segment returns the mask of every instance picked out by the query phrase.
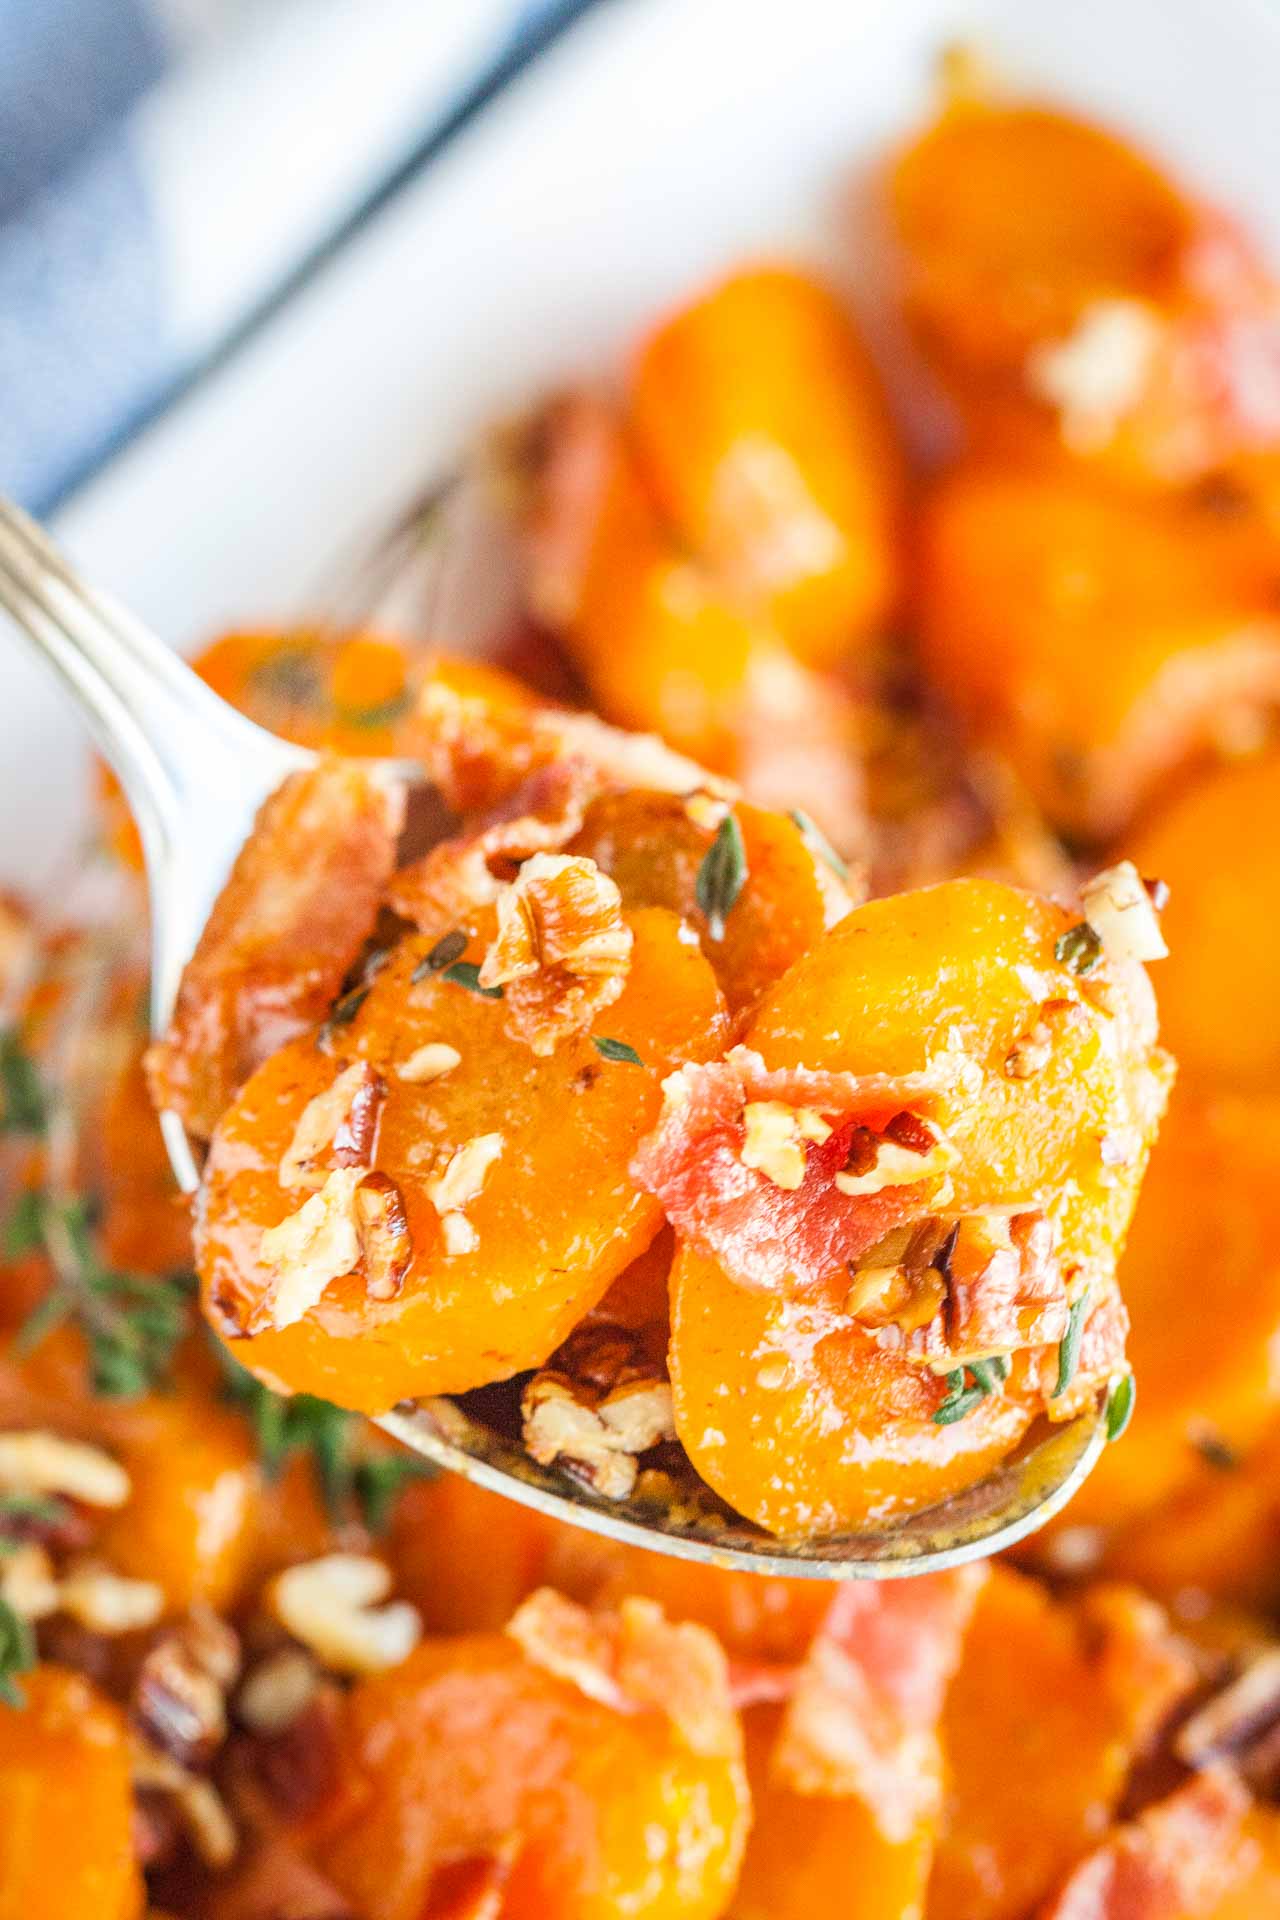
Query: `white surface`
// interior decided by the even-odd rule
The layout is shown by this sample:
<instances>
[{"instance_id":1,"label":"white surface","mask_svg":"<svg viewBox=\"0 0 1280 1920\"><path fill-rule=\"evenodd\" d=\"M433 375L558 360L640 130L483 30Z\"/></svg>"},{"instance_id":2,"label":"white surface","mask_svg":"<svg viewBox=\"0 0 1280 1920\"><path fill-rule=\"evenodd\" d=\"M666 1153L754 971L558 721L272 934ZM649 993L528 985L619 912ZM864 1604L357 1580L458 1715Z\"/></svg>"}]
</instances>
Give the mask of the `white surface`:
<instances>
[{"instance_id":1,"label":"white surface","mask_svg":"<svg viewBox=\"0 0 1280 1920\"><path fill-rule=\"evenodd\" d=\"M950 0L712 0L611 0L544 58L233 363L148 435L65 514L60 530L80 560L176 642L185 645L227 621L266 619L295 607L332 558L454 452L474 425L561 374L610 363L645 317L687 285L750 252L787 245L838 259L846 249L850 182L927 103L933 59L945 40L973 32L1014 78L1070 98L1146 138L1215 195L1243 206L1280 251L1279 32L1263 0L1006 0L963 7ZM80 756L76 730L51 693L0 653L0 803L6 823L0 873L33 875L74 827Z\"/></svg>"}]
</instances>

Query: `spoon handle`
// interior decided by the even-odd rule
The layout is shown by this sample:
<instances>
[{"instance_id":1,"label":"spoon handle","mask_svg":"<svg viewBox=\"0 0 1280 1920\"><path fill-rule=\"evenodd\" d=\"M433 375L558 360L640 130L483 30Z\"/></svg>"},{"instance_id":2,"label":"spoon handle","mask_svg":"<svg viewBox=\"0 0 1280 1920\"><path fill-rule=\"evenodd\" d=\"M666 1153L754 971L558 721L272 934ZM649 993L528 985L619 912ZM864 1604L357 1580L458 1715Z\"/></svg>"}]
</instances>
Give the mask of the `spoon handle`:
<instances>
[{"instance_id":1,"label":"spoon handle","mask_svg":"<svg viewBox=\"0 0 1280 1920\"><path fill-rule=\"evenodd\" d=\"M262 800L291 772L310 764L313 756L277 739L229 707L162 641L103 594L85 584L43 531L19 508L0 497L0 606L57 672L85 714L97 743L120 780L141 833L151 896L153 932L152 1023L166 1022L181 972Z\"/></svg>"}]
</instances>

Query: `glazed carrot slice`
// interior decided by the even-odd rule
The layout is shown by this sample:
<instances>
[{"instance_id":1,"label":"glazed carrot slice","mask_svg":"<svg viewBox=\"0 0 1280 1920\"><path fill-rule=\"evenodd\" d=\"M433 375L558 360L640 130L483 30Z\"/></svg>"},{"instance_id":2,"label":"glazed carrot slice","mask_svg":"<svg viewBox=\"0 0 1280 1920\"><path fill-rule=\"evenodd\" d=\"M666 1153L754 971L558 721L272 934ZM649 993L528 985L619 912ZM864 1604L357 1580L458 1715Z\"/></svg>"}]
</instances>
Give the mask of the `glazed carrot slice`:
<instances>
[{"instance_id":1,"label":"glazed carrot slice","mask_svg":"<svg viewBox=\"0 0 1280 1920\"><path fill-rule=\"evenodd\" d=\"M549 1593L528 1603L512 1624L512 1636L476 1635L422 1644L398 1670L356 1686L345 1715L337 1822L316 1849L322 1869L369 1920L416 1920L453 1913L461 1862L477 1881L489 1874L493 1910L509 1920L604 1920L625 1910L664 1920L712 1920L723 1911L737 1871L749 1816L739 1728L730 1708L723 1656L709 1635L694 1627L671 1628L643 1602L631 1602L618 1620L594 1620ZM627 1676L641 1658L663 1677L669 1711L650 1692L633 1695Z\"/></svg>"},{"instance_id":2,"label":"glazed carrot slice","mask_svg":"<svg viewBox=\"0 0 1280 1920\"><path fill-rule=\"evenodd\" d=\"M1280 1411L1270 1356L1280 1338L1280 1261L1277 1257L1277 1176L1280 1171L1280 1105L1272 1098L1252 1099L1200 1092L1188 1086L1178 1089L1156 1145L1121 1267L1121 1282L1131 1321L1129 1348L1140 1392L1125 1446L1104 1458L1064 1524L1117 1526L1158 1511L1164 1502L1202 1477L1205 1448L1228 1459L1248 1454ZM1212 1275L1212 1317L1207 1323L1202 1307L1207 1275Z\"/></svg>"},{"instance_id":3,"label":"glazed carrot slice","mask_svg":"<svg viewBox=\"0 0 1280 1920\"><path fill-rule=\"evenodd\" d=\"M770 985L854 905L848 887L816 833L804 822L742 802L731 807L704 794L687 801L678 796L633 792L602 797L591 805L570 850L587 854L616 881L627 904L667 907L696 927L732 1012L751 1008ZM732 911L714 936L698 897L698 880L719 833L735 829L741 835L745 880Z\"/></svg>"},{"instance_id":4,"label":"glazed carrot slice","mask_svg":"<svg viewBox=\"0 0 1280 1920\"><path fill-rule=\"evenodd\" d=\"M1270 706L1280 692L1280 624L1275 616L1272 555L1248 521L1224 521L1202 504L1116 499L1081 481L981 468L960 468L938 489L927 506L920 533L919 624L926 669L979 741L1004 753L1050 818L1076 835L1099 840L1122 830L1165 780Z\"/></svg>"},{"instance_id":5,"label":"glazed carrot slice","mask_svg":"<svg viewBox=\"0 0 1280 1920\"><path fill-rule=\"evenodd\" d=\"M380 1410L407 1396L469 1388L541 1363L658 1231L661 1210L628 1178L627 1162L660 1103L659 1080L678 1059L716 1051L724 1043L721 1003L710 968L671 914L652 908L627 917L633 942L622 995L543 1058L508 1031L505 1002L473 992L466 972L486 951L483 938L434 971L431 940L410 938L392 955L349 1020L319 1045L310 1037L277 1051L254 1078L218 1130L209 1157L196 1246L206 1306L224 1330L260 1329L236 1342L237 1357L261 1376L365 1410ZM403 1207L408 1264L372 1297L342 1210L366 1171L374 1171ZM322 1196L325 1185L337 1201L344 1255L330 1244L320 1297L281 1325L279 1286L315 1270L305 1229L294 1255L262 1239ZM317 1135L318 1170L296 1165L304 1113L318 1123L340 1073L350 1094ZM334 1149L335 1129L350 1117L355 1135L376 1119L376 1165L370 1168L369 1142ZM606 1058L594 1040L609 1039L641 1060Z\"/></svg>"},{"instance_id":6,"label":"glazed carrot slice","mask_svg":"<svg viewBox=\"0 0 1280 1920\"><path fill-rule=\"evenodd\" d=\"M1170 1074L1155 1044L1151 992L1137 963L1099 958L1108 979L1072 970L1071 917L1061 909L992 882L953 882L857 908L767 994L743 1047L712 1068L688 1069L670 1085L662 1123L636 1162L685 1241L673 1270L672 1376L678 1433L700 1473L737 1508L775 1531L833 1531L928 1503L982 1476L1017 1440L1040 1408L1058 1417L1085 1404L1122 1361L1124 1319L1114 1269ZM999 1382L979 1375L955 1404L970 1358L1012 1360Z\"/></svg>"},{"instance_id":7,"label":"glazed carrot slice","mask_svg":"<svg viewBox=\"0 0 1280 1920\"><path fill-rule=\"evenodd\" d=\"M1269 931L1280 914L1280 756L1269 752L1217 769L1179 796L1133 839L1134 853L1144 872L1164 879L1170 889L1166 923L1170 934L1170 959L1160 980L1161 1022L1182 1071L1204 1085L1260 1093L1280 1090L1280 1014L1276 1000Z\"/></svg>"},{"instance_id":8,"label":"glazed carrot slice","mask_svg":"<svg viewBox=\"0 0 1280 1920\"><path fill-rule=\"evenodd\" d=\"M2 1920L65 1920L72 1914L94 1915L94 1920L139 1920L146 1892L133 1850L133 1804L126 1725L123 1714L82 1675L44 1664L23 1677L24 1706L0 1706L0 1913Z\"/></svg>"},{"instance_id":9,"label":"glazed carrot slice","mask_svg":"<svg viewBox=\"0 0 1280 1920\"><path fill-rule=\"evenodd\" d=\"M744 606L758 608L799 658L817 666L839 662L885 622L897 595L896 523L902 488L901 461L873 365L847 311L824 282L793 267L770 265L734 273L663 321L636 356L629 394L629 418L641 465L673 529Z\"/></svg>"},{"instance_id":10,"label":"glazed carrot slice","mask_svg":"<svg viewBox=\"0 0 1280 1920\"><path fill-rule=\"evenodd\" d=\"M944 115L899 157L890 180L890 199L904 251L904 303L916 333L953 393L975 445L1063 465L1090 464L1127 484L1168 488L1276 448L1280 428L1275 372L1280 368L1280 300L1253 244L1232 219L1189 198L1145 157L1098 126L1036 105L970 102Z\"/></svg>"}]
</instances>

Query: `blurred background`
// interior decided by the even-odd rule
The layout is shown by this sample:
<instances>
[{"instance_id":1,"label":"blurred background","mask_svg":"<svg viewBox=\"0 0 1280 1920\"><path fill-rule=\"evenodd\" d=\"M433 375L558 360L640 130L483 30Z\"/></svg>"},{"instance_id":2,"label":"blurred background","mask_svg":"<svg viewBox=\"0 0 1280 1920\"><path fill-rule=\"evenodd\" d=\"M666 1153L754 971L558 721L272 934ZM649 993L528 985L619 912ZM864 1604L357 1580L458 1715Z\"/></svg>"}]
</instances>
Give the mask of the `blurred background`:
<instances>
[{"instance_id":1,"label":"blurred background","mask_svg":"<svg viewBox=\"0 0 1280 1920\"><path fill-rule=\"evenodd\" d=\"M173 396L223 355L403 183L490 95L542 49L591 0L5 0L0 7L0 489L47 513Z\"/></svg>"}]
</instances>

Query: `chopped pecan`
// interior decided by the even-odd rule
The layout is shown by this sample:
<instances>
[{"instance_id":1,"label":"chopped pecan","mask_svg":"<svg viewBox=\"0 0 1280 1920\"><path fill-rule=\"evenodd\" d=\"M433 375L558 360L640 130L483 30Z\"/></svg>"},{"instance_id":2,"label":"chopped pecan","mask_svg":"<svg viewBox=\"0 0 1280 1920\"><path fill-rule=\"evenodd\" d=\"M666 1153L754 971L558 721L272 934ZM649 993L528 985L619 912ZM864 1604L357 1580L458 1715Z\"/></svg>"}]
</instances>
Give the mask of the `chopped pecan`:
<instances>
[{"instance_id":1,"label":"chopped pecan","mask_svg":"<svg viewBox=\"0 0 1280 1920\"><path fill-rule=\"evenodd\" d=\"M609 1380L607 1369L597 1365L594 1379L574 1378L554 1368L542 1369L527 1385L522 1396L523 1440L532 1458L545 1466L560 1462L589 1482L604 1498L625 1499L636 1484L638 1456L675 1435L670 1385L651 1367L626 1361Z\"/></svg>"},{"instance_id":2,"label":"chopped pecan","mask_svg":"<svg viewBox=\"0 0 1280 1920\"><path fill-rule=\"evenodd\" d=\"M122 1465L102 1449L85 1442L69 1440L46 1430L0 1433L0 1491L30 1495L66 1496L92 1508L115 1509L126 1505L131 1490L129 1477Z\"/></svg>"},{"instance_id":3,"label":"chopped pecan","mask_svg":"<svg viewBox=\"0 0 1280 1920\"><path fill-rule=\"evenodd\" d=\"M355 1191L355 1216L366 1289L369 1298L382 1301L394 1298L399 1291L412 1260L412 1243L402 1193L385 1173L374 1171L365 1174Z\"/></svg>"},{"instance_id":4,"label":"chopped pecan","mask_svg":"<svg viewBox=\"0 0 1280 1920\"><path fill-rule=\"evenodd\" d=\"M59 1609L91 1633L110 1636L132 1632L154 1625L164 1612L165 1596L163 1589L154 1582L123 1577L110 1568L94 1560L72 1562L59 1585Z\"/></svg>"},{"instance_id":5,"label":"chopped pecan","mask_svg":"<svg viewBox=\"0 0 1280 1920\"><path fill-rule=\"evenodd\" d=\"M320 1682L320 1671L313 1657L300 1647L284 1647L262 1659L246 1676L235 1699L235 1712L240 1723L253 1733L274 1736L282 1733L294 1723L312 1701Z\"/></svg>"},{"instance_id":6,"label":"chopped pecan","mask_svg":"<svg viewBox=\"0 0 1280 1920\"><path fill-rule=\"evenodd\" d=\"M779 1100L748 1101L743 1108L744 1139L741 1154L742 1163L765 1174L774 1185L785 1191L797 1191L803 1184L806 1167L804 1142L811 1141L820 1146L831 1136L832 1128L814 1108L788 1106Z\"/></svg>"},{"instance_id":7,"label":"chopped pecan","mask_svg":"<svg viewBox=\"0 0 1280 1920\"><path fill-rule=\"evenodd\" d=\"M161 1635L143 1658L130 1701L130 1716L141 1738L150 1748L165 1754L189 1771L206 1769L227 1734L226 1697L240 1672L240 1643L233 1629L207 1608L197 1608Z\"/></svg>"},{"instance_id":8,"label":"chopped pecan","mask_svg":"<svg viewBox=\"0 0 1280 1920\"><path fill-rule=\"evenodd\" d=\"M537 853L524 863L515 881L497 898L497 932L480 969L480 983L486 987L504 986L507 1030L526 1042L537 1056L550 1055L561 1040L588 1027L597 1012L620 997L629 970L633 936L622 915L621 897L617 885L586 856Z\"/></svg>"},{"instance_id":9,"label":"chopped pecan","mask_svg":"<svg viewBox=\"0 0 1280 1920\"><path fill-rule=\"evenodd\" d=\"M322 1665L337 1673L374 1673L399 1664L413 1649L421 1635L421 1619L416 1609L404 1601L380 1605L391 1590L392 1574L383 1562L370 1556L335 1552L287 1569L274 1579L268 1591L268 1605L280 1624L315 1655Z\"/></svg>"},{"instance_id":10,"label":"chopped pecan","mask_svg":"<svg viewBox=\"0 0 1280 1920\"><path fill-rule=\"evenodd\" d=\"M361 1253L354 1195L365 1176L359 1167L342 1167L328 1173L320 1190L310 1195L301 1208L261 1234L260 1249L263 1261L275 1270L275 1281L250 1317L245 1332L256 1333L268 1328L281 1329L301 1319L320 1300L330 1283L355 1269Z\"/></svg>"},{"instance_id":11,"label":"chopped pecan","mask_svg":"<svg viewBox=\"0 0 1280 1920\"><path fill-rule=\"evenodd\" d=\"M145 1740L135 1737L130 1752L135 1789L165 1797L203 1862L217 1871L230 1865L238 1850L238 1834L222 1797L210 1781L188 1770L170 1755L150 1746Z\"/></svg>"},{"instance_id":12,"label":"chopped pecan","mask_svg":"<svg viewBox=\"0 0 1280 1920\"><path fill-rule=\"evenodd\" d=\"M330 1087L309 1101L299 1117L290 1145L280 1160L278 1176L281 1187L320 1190L335 1167L369 1167L372 1163L378 1118L386 1087L366 1061L357 1061L339 1071Z\"/></svg>"}]
</instances>

